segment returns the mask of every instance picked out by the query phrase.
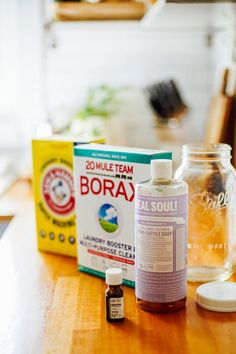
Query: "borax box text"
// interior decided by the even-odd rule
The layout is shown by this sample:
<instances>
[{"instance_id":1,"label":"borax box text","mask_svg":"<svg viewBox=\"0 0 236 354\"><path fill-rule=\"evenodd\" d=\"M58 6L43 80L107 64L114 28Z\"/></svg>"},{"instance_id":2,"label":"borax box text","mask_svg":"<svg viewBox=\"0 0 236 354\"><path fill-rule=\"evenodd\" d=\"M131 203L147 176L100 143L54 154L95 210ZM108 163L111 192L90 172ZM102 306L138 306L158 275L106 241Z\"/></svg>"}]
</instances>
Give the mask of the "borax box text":
<instances>
[{"instance_id":1,"label":"borax box text","mask_svg":"<svg viewBox=\"0 0 236 354\"><path fill-rule=\"evenodd\" d=\"M135 184L150 179L150 163L152 159L171 159L172 157L170 152L119 147L115 146L93 144L89 145L78 146L74 148L74 164L77 231L79 270L91 274L101 277L105 277L105 269L113 267L118 267L123 269L124 277L124 284L134 287L134 269L135 257L134 234L134 212Z\"/></svg>"}]
</instances>

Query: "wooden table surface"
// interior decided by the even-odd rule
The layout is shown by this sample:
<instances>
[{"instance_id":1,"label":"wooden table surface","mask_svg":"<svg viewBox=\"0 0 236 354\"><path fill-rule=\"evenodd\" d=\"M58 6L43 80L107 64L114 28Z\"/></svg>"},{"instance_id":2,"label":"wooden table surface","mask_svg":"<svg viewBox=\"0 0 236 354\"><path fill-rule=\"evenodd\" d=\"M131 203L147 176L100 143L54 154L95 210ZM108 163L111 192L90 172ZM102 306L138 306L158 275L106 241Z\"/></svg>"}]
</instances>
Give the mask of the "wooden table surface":
<instances>
[{"instance_id":1,"label":"wooden table surface","mask_svg":"<svg viewBox=\"0 0 236 354\"><path fill-rule=\"evenodd\" d=\"M27 185L19 183L4 197L0 201L0 215L10 215L16 213L0 241L0 278L1 282L0 299L0 354L75 353L85 354L90 353L102 354L111 353L159 353L196 353L200 354L221 353L236 353L236 313L218 313L205 310L196 306L195 299L196 285L188 284L188 297L186 309L172 314L158 314L145 312L137 308L133 289L124 286L125 304L125 323L115 324L107 323L105 319L105 285L103 280L82 273L78 273L75 259L38 252L36 243L33 202L31 192Z\"/></svg>"}]
</instances>

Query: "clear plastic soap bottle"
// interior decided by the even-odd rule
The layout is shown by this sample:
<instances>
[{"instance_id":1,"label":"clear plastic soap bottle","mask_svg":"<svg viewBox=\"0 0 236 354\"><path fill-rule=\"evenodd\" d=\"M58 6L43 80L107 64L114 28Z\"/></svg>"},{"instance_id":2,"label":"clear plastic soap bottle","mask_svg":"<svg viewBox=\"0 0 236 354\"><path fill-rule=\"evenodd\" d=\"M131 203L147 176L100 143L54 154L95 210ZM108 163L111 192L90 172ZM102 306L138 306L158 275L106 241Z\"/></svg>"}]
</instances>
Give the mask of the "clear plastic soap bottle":
<instances>
[{"instance_id":1,"label":"clear plastic soap bottle","mask_svg":"<svg viewBox=\"0 0 236 354\"><path fill-rule=\"evenodd\" d=\"M136 185L135 222L136 272L136 297L138 306L143 309L148 311L163 312L170 312L178 310L184 307L186 302L186 278L187 256L187 221L188 199L188 186L186 182L172 179L172 160L153 160L151 163L151 180Z\"/></svg>"}]
</instances>

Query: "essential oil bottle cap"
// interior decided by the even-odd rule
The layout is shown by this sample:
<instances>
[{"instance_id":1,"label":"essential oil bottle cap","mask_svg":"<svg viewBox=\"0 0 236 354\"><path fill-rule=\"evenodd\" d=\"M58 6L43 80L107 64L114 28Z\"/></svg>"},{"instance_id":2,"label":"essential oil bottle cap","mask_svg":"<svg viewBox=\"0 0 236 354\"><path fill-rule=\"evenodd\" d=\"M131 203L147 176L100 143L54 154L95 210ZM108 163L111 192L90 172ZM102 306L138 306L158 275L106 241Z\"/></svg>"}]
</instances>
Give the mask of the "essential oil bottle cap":
<instances>
[{"instance_id":1,"label":"essential oil bottle cap","mask_svg":"<svg viewBox=\"0 0 236 354\"><path fill-rule=\"evenodd\" d=\"M172 177L172 160L164 159L154 159L156 160L151 160L151 176L152 178L165 179L171 179Z\"/></svg>"},{"instance_id":2,"label":"essential oil bottle cap","mask_svg":"<svg viewBox=\"0 0 236 354\"><path fill-rule=\"evenodd\" d=\"M208 283L202 285L197 288L196 297L197 304L201 307L208 310L220 312L236 312L236 283L232 282L212 282Z\"/></svg>"},{"instance_id":3,"label":"essential oil bottle cap","mask_svg":"<svg viewBox=\"0 0 236 354\"><path fill-rule=\"evenodd\" d=\"M122 269L118 268L110 268L106 270L106 284L111 285L118 285L122 284L123 280L123 273Z\"/></svg>"}]
</instances>

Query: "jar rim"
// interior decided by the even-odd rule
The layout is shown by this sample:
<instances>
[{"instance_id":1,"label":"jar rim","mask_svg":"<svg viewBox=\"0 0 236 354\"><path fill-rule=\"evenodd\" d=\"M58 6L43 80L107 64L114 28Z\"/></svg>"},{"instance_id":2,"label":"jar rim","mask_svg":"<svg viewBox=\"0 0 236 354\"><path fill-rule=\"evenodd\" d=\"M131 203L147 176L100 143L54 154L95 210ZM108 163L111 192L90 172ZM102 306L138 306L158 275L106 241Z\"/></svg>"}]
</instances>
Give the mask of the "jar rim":
<instances>
[{"instance_id":1,"label":"jar rim","mask_svg":"<svg viewBox=\"0 0 236 354\"><path fill-rule=\"evenodd\" d=\"M187 151L191 153L192 154L196 153L197 154L212 154L224 152L228 152L232 149L230 145L223 143L190 143L188 144L184 144L182 150L184 151L183 152Z\"/></svg>"},{"instance_id":2,"label":"jar rim","mask_svg":"<svg viewBox=\"0 0 236 354\"><path fill-rule=\"evenodd\" d=\"M182 150L183 153L183 157L187 158L191 158L195 160L216 160L227 159L231 158L231 151L232 149L230 145L223 143L207 143L201 142L199 143L191 143L183 145Z\"/></svg>"}]
</instances>

